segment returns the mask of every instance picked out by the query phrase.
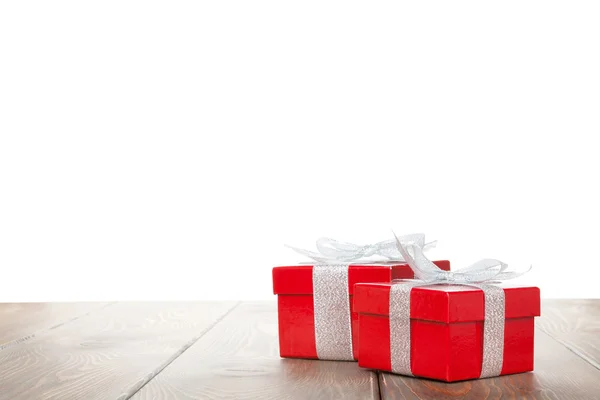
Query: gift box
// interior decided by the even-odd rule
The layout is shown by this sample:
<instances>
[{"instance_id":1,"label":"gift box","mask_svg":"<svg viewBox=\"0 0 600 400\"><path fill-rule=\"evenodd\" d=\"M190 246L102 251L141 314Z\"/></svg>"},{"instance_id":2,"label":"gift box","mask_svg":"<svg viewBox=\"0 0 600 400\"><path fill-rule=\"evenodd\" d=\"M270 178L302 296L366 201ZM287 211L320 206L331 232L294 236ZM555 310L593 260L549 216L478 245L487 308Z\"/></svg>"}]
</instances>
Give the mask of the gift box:
<instances>
[{"instance_id":1,"label":"gift box","mask_svg":"<svg viewBox=\"0 0 600 400\"><path fill-rule=\"evenodd\" d=\"M411 282L357 284L354 289L354 310L358 315L360 335L358 363L360 367L449 382L533 371L534 365L534 317L540 316L540 292L538 287L479 284L427 284ZM450 273L446 279L453 279Z\"/></svg>"},{"instance_id":2,"label":"gift box","mask_svg":"<svg viewBox=\"0 0 600 400\"><path fill-rule=\"evenodd\" d=\"M325 264L282 266L274 267L272 273L274 294L277 295L278 309L279 344L280 356L284 358L298 358L353 361L358 359L358 314L354 311L353 300L355 283L372 282L388 283L395 279L407 279L415 276L412 270L405 262L400 263L354 264ZM450 262L447 260L434 261L440 269L450 271Z\"/></svg>"}]
</instances>

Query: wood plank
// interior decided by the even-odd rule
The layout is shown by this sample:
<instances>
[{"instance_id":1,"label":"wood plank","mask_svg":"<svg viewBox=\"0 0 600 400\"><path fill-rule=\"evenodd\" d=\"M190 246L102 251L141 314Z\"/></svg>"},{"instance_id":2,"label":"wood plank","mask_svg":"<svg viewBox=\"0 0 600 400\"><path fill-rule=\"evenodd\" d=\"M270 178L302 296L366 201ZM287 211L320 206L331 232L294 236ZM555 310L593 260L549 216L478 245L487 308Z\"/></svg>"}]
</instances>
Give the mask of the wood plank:
<instances>
[{"instance_id":1,"label":"wood plank","mask_svg":"<svg viewBox=\"0 0 600 400\"><path fill-rule=\"evenodd\" d=\"M380 388L383 399L471 399L475 400L502 399L538 399L575 400L598 399L600 392L600 372L584 360L573 353L551 337L540 330L536 328L535 357L535 367L534 372L500 377L452 383L446 383L422 379L418 379L385 373L380 374Z\"/></svg>"},{"instance_id":2,"label":"wood plank","mask_svg":"<svg viewBox=\"0 0 600 400\"><path fill-rule=\"evenodd\" d=\"M28 340L45 331L57 328L63 324L67 323L108 305L109 303L82 302L80 303L0 303L0 350L17 344L23 341Z\"/></svg>"},{"instance_id":3,"label":"wood plank","mask_svg":"<svg viewBox=\"0 0 600 400\"><path fill-rule=\"evenodd\" d=\"M114 304L40 335L19 345L7 348L0 352L0 400L34 399L88 400L103 399L128 398L223 317L236 303L213 302L197 303L130 303Z\"/></svg>"},{"instance_id":4,"label":"wood plank","mask_svg":"<svg viewBox=\"0 0 600 400\"><path fill-rule=\"evenodd\" d=\"M545 332L563 344L575 353L585 359L596 368L600 369L600 300L596 299L553 300L545 300L542 304L542 315L544 316L537 321L537 325Z\"/></svg>"},{"instance_id":5,"label":"wood plank","mask_svg":"<svg viewBox=\"0 0 600 400\"><path fill-rule=\"evenodd\" d=\"M290 400L297 399L379 399L376 373L358 368L357 363L292 359L280 359L278 351L278 332L276 304L269 303L244 303L230 314L213 329L132 397L136 400L149 399L201 399L205 400L282 399Z\"/></svg>"}]
</instances>

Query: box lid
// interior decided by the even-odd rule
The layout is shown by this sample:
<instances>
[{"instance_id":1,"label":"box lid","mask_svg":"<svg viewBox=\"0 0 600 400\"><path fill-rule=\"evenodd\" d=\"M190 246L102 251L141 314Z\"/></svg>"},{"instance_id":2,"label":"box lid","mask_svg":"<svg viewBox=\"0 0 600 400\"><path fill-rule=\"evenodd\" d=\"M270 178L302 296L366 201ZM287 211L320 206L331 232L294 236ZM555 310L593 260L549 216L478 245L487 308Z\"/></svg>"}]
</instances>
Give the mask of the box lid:
<instances>
[{"instance_id":1,"label":"box lid","mask_svg":"<svg viewBox=\"0 0 600 400\"><path fill-rule=\"evenodd\" d=\"M280 266L274 267L272 272L273 280L273 292L277 295L313 295L312 271L313 265L292 265L290 266ZM351 264L349 270L348 279L350 296L354 294L354 284L362 282L378 282L387 283L394 279L409 279L414 277L412 269L405 263L398 264L374 265L362 264ZM433 261L440 268L449 272L450 269L450 261L446 260Z\"/></svg>"},{"instance_id":2,"label":"box lid","mask_svg":"<svg viewBox=\"0 0 600 400\"><path fill-rule=\"evenodd\" d=\"M411 292L411 318L416 319L447 323L474 321L484 320L484 292L476 287L461 285L435 285L413 288ZM505 290L505 318L515 318L540 316L540 292L539 287L511 285L498 285ZM391 283L362 283L356 285L353 300L354 310L359 313L389 316L389 296Z\"/></svg>"}]
</instances>

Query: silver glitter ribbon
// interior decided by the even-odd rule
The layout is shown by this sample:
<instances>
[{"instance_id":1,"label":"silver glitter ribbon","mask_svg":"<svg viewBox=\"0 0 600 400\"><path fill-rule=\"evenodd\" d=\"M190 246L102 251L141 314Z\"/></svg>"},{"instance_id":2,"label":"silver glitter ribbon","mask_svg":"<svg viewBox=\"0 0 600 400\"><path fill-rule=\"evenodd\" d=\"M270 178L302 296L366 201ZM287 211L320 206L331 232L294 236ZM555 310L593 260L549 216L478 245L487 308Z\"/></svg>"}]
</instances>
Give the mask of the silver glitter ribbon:
<instances>
[{"instance_id":1,"label":"silver glitter ribbon","mask_svg":"<svg viewBox=\"0 0 600 400\"><path fill-rule=\"evenodd\" d=\"M313 297L314 309L315 336L317 355L320 360L343 360L350 361L354 360L349 297L348 276L349 265L327 265L314 265L312 274L314 293Z\"/></svg>"},{"instance_id":2,"label":"silver glitter ribbon","mask_svg":"<svg viewBox=\"0 0 600 400\"><path fill-rule=\"evenodd\" d=\"M396 241L408 241L422 250L426 250L435 246L436 242L426 243L424 234L414 234L369 245L360 245L339 241L329 238L322 238L316 241L319 253L287 246L300 253L320 263L313 266L312 273L315 334L317 357L322 360L354 361L348 279L348 271L351 264L379 266L391 263L405 262L396 245ZM384 257L384 260L368 260L372 256Z\"/></svg>"},{"instance_id":3,"label":"silver glitter ribbon","mask_svg":"<svg viewBox=\"0 0 600 400\"><path fill-rule=\"evenodd\" d=\"M482 367L480 378L499 376L502 372L504 345L505 304L505 294L503 289L492 284L504 280L516 278L528 272L531 268L523 272L506 272L507 264L497 260L489 259L482 260L468 267L455 271L443 271L425 257L419 246L412 243L403 243L399 239L396 242L398 249L409 266L413 269L416 279L394 281L390 291L390 345L391 367L392 372L413 377L411 366L410 300L411 291L414 287L441 284L451 284L473 286L480 288L484 294L484 313L483 356Z\"/></svg>"}]
</instances>

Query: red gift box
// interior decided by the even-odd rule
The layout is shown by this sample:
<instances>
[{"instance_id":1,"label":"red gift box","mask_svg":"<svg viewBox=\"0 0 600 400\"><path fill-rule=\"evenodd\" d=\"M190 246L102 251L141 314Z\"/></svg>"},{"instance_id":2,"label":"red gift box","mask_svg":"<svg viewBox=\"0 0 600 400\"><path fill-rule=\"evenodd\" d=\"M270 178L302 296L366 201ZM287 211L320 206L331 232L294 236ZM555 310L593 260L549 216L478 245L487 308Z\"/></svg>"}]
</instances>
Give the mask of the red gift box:
<instances>
[{"instance_id":1,"label":"red gift box","mask_svg":"<svg viewBox=\"0 0 600 400\"><path fill-rule=\"evenodd\" d=\"M354 286L354 311L359 315L359 367L399 373L393 370L393 359L398 360L398 340L409 346L402 356L410 356L403 362L410 370L409 375L449 382L481 378L482 374L484 353L484 332L486 328L484 318L484 291L477 287L449 284L412 287L402 307L406 307L405 336L394 336L393 349L391 338L394 333L389 326L397 327L397 317L390 318L390 290L394 284L362 284ZM503 286L497 291L504 292L504 314L500 321L500 334L503 326L503 335L492 339L497 341L495 350L500 361L497 368L500 375L532 371L534 366L534 317L540 315L540 292L538 287ZM395 311L399 306L393 305Z\"/></svg>"},{"instance_id":2,"label":"red gift box","mask_svg":"<svg viewBox=\"0 0 600 400\"><path fill-rule=\"evenodd\" d=\"M279 347L281 358L296 358L342 360L358 360L358 315L353 308L354 284L364 282L390 282L394 279L409 279L414 277L413 270L406 264L397 264L362 265L356 264L337 266L323 266L319 268L340 268L344 272L337 277L332 277L333 282L328 293L315 293L313 282L315 278L312 265L281 266L273 268L273 289L278 298ZM450 262L446 260L434 261L438 267L446 271L450 271ZM345 325L335 331L335 322ZM339 349L328 349L337 345Z\"/></svg>"}]
</instances>

